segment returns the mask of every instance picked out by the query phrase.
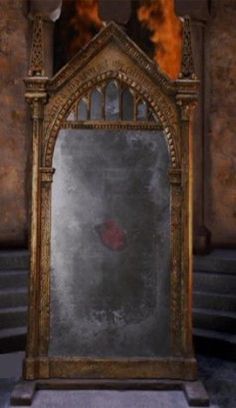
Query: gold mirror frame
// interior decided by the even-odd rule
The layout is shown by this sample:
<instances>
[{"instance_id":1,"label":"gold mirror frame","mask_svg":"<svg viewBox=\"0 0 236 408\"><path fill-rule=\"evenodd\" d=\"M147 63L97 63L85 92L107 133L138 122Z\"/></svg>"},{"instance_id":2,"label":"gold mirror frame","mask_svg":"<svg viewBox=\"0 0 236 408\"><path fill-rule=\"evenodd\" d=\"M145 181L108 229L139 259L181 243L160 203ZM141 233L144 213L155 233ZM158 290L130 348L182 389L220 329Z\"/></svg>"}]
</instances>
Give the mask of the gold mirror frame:
<instances>
[{"instance_id":1,"label":"gold mirror frame","mask_svg":"<svg viewBox=\"0 0 236 408\"><path fill-rule=\"evenodd\" d=\"M30 75L26 80L26 98L32 108L33 129L32 195L31 242L31 258L29 288L29 309L27 347L24 369L25 380L57 378L69 378L144 379L159 378L189 380L196 379L196 361L193 354L192 343L192 185L192 155L190 126L191 112L195 102L197 81L194 76L184 75L176 81L171 81L160 71L159 67L140 50L116 24L110 23L79 53L51 79L44 77L40 67L42 43L38 40L42 19L37 17L35 25L38 36L33 44L35 56L32 63L37 67L30 70ZM71 357L50 357L48 353L50 322L50 284L51 186L53 179L52 159L56 138L61 127L65 126L65 121L75 102L100 83L113 79L117 79L132 89L149 103L159 121L164 132L170 155L169 177L171 190L171 355L166 358L130 358L102 359ZM97 128L110 125L101 122L85 121L76 126ZM189 60L188 54L189 40L186 36L184 46L185 70ZM120 121L109 126L131 128L133 124ZM139 129L147 129L154 125L148 123L136 124Z\"/></svg>"}]
</instances>

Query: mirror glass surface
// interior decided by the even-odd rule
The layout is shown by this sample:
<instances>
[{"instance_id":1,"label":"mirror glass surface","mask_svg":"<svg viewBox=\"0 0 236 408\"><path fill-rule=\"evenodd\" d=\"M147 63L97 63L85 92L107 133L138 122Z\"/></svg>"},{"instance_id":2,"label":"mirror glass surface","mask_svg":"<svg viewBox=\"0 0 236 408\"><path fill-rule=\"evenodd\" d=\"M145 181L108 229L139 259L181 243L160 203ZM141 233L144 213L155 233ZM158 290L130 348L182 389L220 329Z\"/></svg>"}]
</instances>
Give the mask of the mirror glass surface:
<instances>
[{"instance_id":1,"label":"mirror glass surface","mask_svg":"<svg viewBox=\"0 0 236 408\"><path fill-rule=\"evenodd\" d=\"M137 120L147 120L147 105L145 101L142 101L138 103L137 108Z\"/></svg>"},{"instance_id":2,"label":"mirror glass surface","mask_svg":"<svg viewBox=\"0 0 236 408\"><path fill-rule=\"evenodd\" d=\"M168 174L169 162L168 150L163 133L159 131L136 130L76 129L61 129L58 135L54 151L53 164L55 171L52 186L51 277L50 318L50 345L49 354L55 356L107 357L144 357L167 356L170 350L170 187Z\"/></svg>"},{"instance_id":3,"label":"mirror glass surface","mask_svg":"<svg viewBox=\"0 0 236 408\"><path fill-rule=\"evenodd\" d=\"M91 94L91 100L90 119L93 120L97 120L102 119L102 112L103 100L103 96L101 92L97 89L94 89Z\"/></svg>"},{"instance_id":4,"label":"mirror glass surface","mask_svg":"<svg viewBox=\"0 0 236 408\"><path fill-rule=\"evenodd\" d=\"M87 102L83 99L81 99L78 105L78 120L87 120L88 118L88 106Z\"/></svg>"},{"instance_id":5,"label":"mirror glass surface","mask_svg":"<svg viewBox=\"0 0 236 408\"><path fill-rule=\"evenodd\" d=\"M119 90L118 85L116 81L112 81L106 86L105 95L105 116L106 120L118 120L120 116L119 95Z\"/></svg>"},{"instance_id":6,"label":"mirror glass surface","mask_svg":"<svg viewBox=\"0 0 236 408\"><path fill-rule=\"evenodd\" d=\"M123 91L122 96L122 119L124 120L131 121L135 119L134 116L134 98L132 93L130 89L128 88L127 88Z\"/></svg>"}]
</instances>

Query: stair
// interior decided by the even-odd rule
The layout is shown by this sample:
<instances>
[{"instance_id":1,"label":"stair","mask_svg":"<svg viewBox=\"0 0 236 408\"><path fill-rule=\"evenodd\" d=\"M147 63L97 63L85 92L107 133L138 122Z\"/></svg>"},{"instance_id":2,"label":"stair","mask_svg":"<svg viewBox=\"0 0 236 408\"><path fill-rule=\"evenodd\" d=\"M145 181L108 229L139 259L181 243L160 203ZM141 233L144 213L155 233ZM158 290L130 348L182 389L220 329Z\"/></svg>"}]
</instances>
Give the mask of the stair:
<instances>
[{"instance_id":1,"label":"stair","mask_svg":"<svg viewBox=\"0 0 236 408\"><path fill-rule=\"evenodd\" d=\"M194 279L193 310L194 342L197 351L217 356L236 360L236 251L230 250L214 250L211 254L204 256L196 256L194 262Z\"/></svg>"},{"instance_id":2,"label":"stair","mask_svg":"<svg viewBox=\"0 0 236 408\"><path fill-rule=\"evenodd\" d=\"M194 307L198 309L212 309L221 311L222 310L229 312L235 312L236 310L236 292L235 295L226 294L212 293L202 291L194 291L193 297Z\"/></svg>"},{"instance_id":3,"label":"stair","mask_svg":"<svg viewBox=\"0 0 236 408\"><path fill-rule=\"evenodd\" d=\"M207 309L193 309L194 321L194 327L203 328L201 329L211 330L219 332L224 332L236 335L236 313L221 311L223 310Z\"/></svg>"},{"instance_id":4,"label":"stair","mask_svg":"<svg viewBox=\"0 0 236 408\"><path fill-rule=\"evenodd\" d=\"M5 353L14 351L25 350L26 332L27 308L27 284L29 265L29 255L27 251L20 250L18 251L0 251L0 353Z\"/></svg>"},{"instance_id":5,"label":"stair","mask_svg":"<svg viewBox=\"0 0 236 408\"><path fill-rule=\"evenodd\" d=\"M12 251L6 250L8 251L0 251L0 271L19 270L28 270L29 262L29 254L27 250L22 250Z\"/></svg>"},{"instance_id":6,"label":"stair","mask_svg":"<svg viewBox=\"0 0 236 408\"><path fill-rule=\"evenodd\" d=\"M204 354L228 359L236 361L236 336L226 333L221 333L216 331L203 329L194 329L193 333L194 335L194 339L196 350Z\"/></svg>"}]
</instances>

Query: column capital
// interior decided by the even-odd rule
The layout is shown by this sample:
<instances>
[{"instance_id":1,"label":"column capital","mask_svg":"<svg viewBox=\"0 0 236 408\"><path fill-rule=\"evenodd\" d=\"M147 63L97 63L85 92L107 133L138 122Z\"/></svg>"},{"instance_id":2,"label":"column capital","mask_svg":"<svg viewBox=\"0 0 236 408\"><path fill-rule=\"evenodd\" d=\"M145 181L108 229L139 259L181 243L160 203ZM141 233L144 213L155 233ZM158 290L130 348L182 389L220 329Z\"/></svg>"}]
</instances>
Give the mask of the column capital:
<instances>
[{"instance_id":1,"label":"column capital","mask_svg":"<svg viewBox=\"0 0 236 408\"><path fill-rule=\"evenodd\" d=\"M45 1L39 0L30 0L30 10L29 17L33 19L35 15L40 14L44 17L44 19L50 20L54 22L60 17L62 6L62 0L49 0Z\"/></svg>"}]
</instances>

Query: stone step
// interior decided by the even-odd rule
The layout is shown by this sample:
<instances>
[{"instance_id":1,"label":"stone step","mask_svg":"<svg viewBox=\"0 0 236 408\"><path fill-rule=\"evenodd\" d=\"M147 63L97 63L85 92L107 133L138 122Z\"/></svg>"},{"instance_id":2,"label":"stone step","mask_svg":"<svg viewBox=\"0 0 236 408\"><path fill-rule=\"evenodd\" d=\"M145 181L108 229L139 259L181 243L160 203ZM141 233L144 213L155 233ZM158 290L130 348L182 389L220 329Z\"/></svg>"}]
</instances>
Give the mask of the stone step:
<instances>
[{"instance_id":1,"label":"stone step","mask_svg":"<svg viewBox=\"0 0 236 408\"><path fill-rule=\"evenodd\" d=\"M0 330L3 329L13 328L17 327L21 327L26 325L27 317L27 307L25 307L19 306L21 307L7 308L0 309Z\"/></svg>"},{"instance_id":2,"label":"stone step","mask_svg":"<svg viewBox=\"0 0 236 408\"><path fill-rule=\"evenodd\" d=\"M205 292L201 292L195 291L193 294L193 302L194 308L207 309L211 309L224 311L235 312L236 314L236 295L221 294Z\"/></svg>"},{"instance_id":3,"label":"stone step","mask_svg":"<svg viewBox=\"0 0 236 408\"><path fill-rule=\"evenodd\" d=\"M210 272L203 272L195 271L194 276L193 283L194 291L199 292L207 292L214 293L223 294L236 295L236 275L226 275L218 273Z\"/></svg>"},{"instance_id":4,"label":"stone step","mask_svg":"<svg viewBox=\"0 0 236 408\"><path fill-rule=\"evenodd\" d=\"M0 290L0 309L3 308L7 308L21 306L27 306L27 289L25 288L21 288L17 289L6 289Z\"/></svg>"},{"instance_id":5,"label":"stone step","mask_svg":"<svg viewBox=\"0 0 236 408\"><path fill-rule=\"evenodd\" d=\"M4 251L0 251L0 270L5 270L3 271L10 270L25 270L29 269L29 251L25 250L19 250L11 251L8 250Z\"/></svg>"},{"instance_id":6,"label":"stone step","mask_svg":"<svg viewBox=\"0 0 236 408\"><path fill-rule=\"evenodd\" d=\"M202 271L215 272L223 274L231 274L236 275L236 250L213 250L210 254L203 256L194 256L194 269L198 271Z\"/></svg>"},{"instance_id":7,"label":"stone step","mask_svg":"<svg viewBox=\"0 0 236 408\"><path fill-rule=\"evenodd\" d=\"M236 361L236 336L211 330L203 329L193 329L193 338L195 349L197 352L218 357L225 358Z\"/></svg>"},{"instance_id":8,"label":"stone step","mask_svg":"<svg viewBox=\"0 0 236 408\"><path fill-rule=\"evenodd\" d=\"M194 308L193 311L193 324L194 328L200 329L204 329L209 330L228 333L233 335L236 334L236 313L219 311L210 309L199 309Z\"/></svg>"},{"instance_id":9,"label":"stone step","mask_svg":"<svg viewBox=\"0 0 236 408\"><path fill-rule=\"evenodd\" d=\"M4 270L6 271L0 271L0 290L5 289L22 288L22 287L26 288L28 283L28 271L26 270L8 270L10 271Z\"/></svg>"},{"instance_id":10,"label":"stone step","mask_svg":"<svg viewBox=\"0 0 236 408\"><path fill-rule=\"evenodd\" d=\"M0 353L5 353L17 351L25 350L26 344L26 335L27 331L26 326L21 326L23 327L17 327L5 329L1 329L0 332Z\"/></svg>"}]
</instances>

